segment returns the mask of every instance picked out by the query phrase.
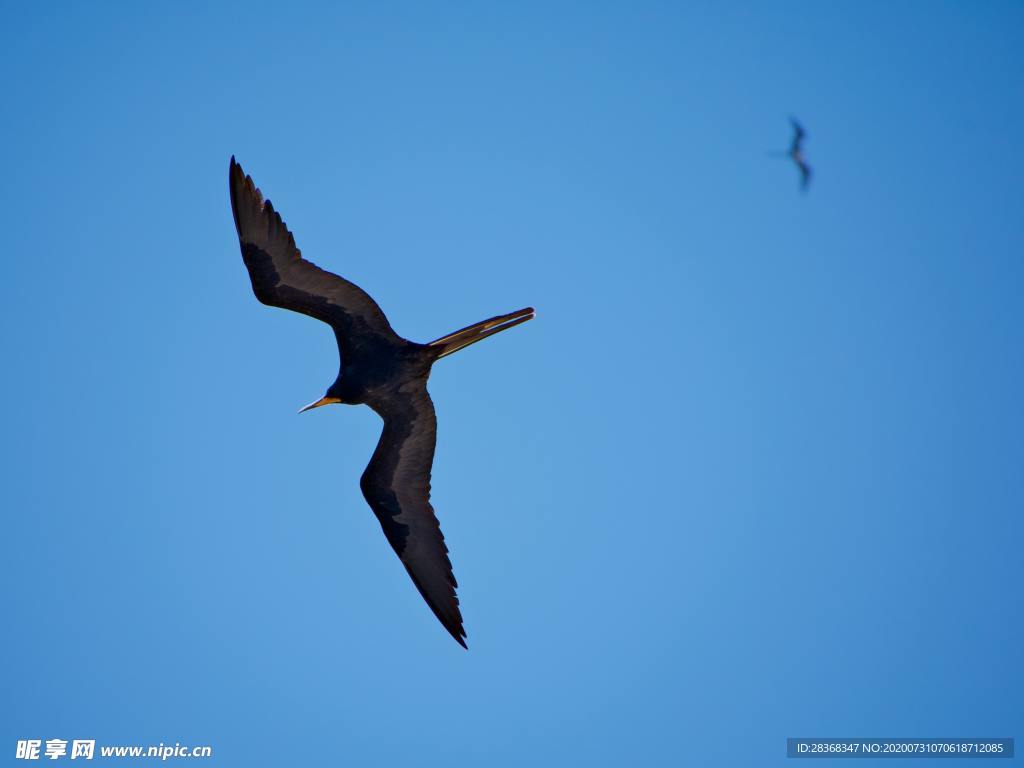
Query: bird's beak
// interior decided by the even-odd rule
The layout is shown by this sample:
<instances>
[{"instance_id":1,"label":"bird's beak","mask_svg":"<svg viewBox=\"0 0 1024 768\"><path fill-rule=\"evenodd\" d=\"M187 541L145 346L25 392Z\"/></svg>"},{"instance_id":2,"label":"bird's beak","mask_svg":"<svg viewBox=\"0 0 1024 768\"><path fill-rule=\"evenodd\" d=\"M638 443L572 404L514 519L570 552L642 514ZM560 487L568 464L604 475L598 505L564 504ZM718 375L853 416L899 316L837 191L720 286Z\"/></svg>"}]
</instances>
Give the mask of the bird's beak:
<instances>
[{"instance_id":1,"label":"bird's beak","mask_svg":"<svg viewBox=\"0 0 1024 768\"><path fill-rule=\"evenodd\" d=\"M300 409L299 414L321 406L340 403L340 399L329 397L324 397L319 400L309 404Z\"/></svg>"}]
</instances>

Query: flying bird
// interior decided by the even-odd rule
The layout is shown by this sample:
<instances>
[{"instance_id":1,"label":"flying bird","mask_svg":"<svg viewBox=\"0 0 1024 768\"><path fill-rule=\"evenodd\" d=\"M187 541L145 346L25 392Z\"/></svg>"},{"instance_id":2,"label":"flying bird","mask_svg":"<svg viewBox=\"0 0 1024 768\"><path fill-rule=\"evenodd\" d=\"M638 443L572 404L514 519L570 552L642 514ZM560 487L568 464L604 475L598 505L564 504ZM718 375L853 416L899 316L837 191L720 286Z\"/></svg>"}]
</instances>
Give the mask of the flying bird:
<instances>
[{"instance_id":1,"label":"flying bird","mask_svg":"<svg viewBox=\"0 0 1024 768\"><path fill-rule=\"evenodd\" d=\"M384 419L381 437L360 481L362 493L379 521L385 535L422 596L443 626L462 647L467 647L454 576L444 539L430 500L430 479L436 441L436 414L426 386L432 365L439 359L535 317L533 308L526 308L471 325L423 345L398 336L375 301L358 286L305 260L282 218L232 156L229 169L230 200L242 254L256 298L264 304L299 312L329 324L335 333L340 356L340 372L322 398L302 408L302 412L330 404L366 404Z\"/></svg>"},{"instance_id":2,"label":"flying bird","mask_svg":"<svg viewBox=\"0 0 1024 768\"><path fill-rule=\"evenodd\" d=\"M790 121L794 130L794 134L788 154L797 166L801 175L801 190L805 192L808 187L812 173L811 167L807 164L803 150L803 142L806 137L806 133L802 126L796 119L791 117Z\"/></svg>"}]
</instances>

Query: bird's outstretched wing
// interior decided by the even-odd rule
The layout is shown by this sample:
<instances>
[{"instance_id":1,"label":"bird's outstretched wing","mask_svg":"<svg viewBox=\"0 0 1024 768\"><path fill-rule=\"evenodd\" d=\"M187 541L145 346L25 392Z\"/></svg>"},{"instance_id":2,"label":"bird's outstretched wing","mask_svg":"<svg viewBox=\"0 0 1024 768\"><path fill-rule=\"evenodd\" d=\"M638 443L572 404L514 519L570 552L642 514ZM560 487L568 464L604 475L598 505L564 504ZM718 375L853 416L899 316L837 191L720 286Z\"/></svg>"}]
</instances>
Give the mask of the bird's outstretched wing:
<instances>
[{"instance_id":1,"label":"bird's outstretched wing","mask_svg":"<svg viewBox=\"0 0 1024 768\"><path fill-rule=\"evenodd\" d=\"M796 161L801 175L801 191L806 191L810 182L812 171L810 166L806 162L800 161Z\"/></svg>"},{"instance_id":2,"label":"bird's outstretched wing","mask_svg":"<svg viewBox=\"0 0 1024 768\"><path fill-rule=\"evenodd\" d=\"M794 130L794 134L791 145L790 152L799 152L803 141L806 135L805 131L801 125L796 119L791 117L790 121Z\"/></svg>"},{"instance_id":3,"label":"bird's outstretched wing","mask_svg":"<svg viewBox=\"0 0 1024 768\"><path fill-rule=\"evenodd\" d=\"M439 620L460 645L467 647L456 590L457 586L442 533L430 501L430 476L436 441L436 415L424 381L417 378L369 404L384 418L383 431L375 451L360 481L363 494L379 520L387 539L398 555L421 594Z\"/></svg>"},{"instance_id":4,"label":"bird's outstretched wing","mask_svg":"<svg viewBox=\"0 0 1024 768\"><path fill-rule=\"evenodd\" d=\"M367 293L354 284L303 259L291 233L270 201L264 199L260 191L232 156L229 171L230 198L243 258L249 273L255 295L264 304L300 312L330 324L335 329L342 355L351 354L361 348L381 342L399 344L402 340L393 330L382 310Z\"/></svg>"}]
</instances>

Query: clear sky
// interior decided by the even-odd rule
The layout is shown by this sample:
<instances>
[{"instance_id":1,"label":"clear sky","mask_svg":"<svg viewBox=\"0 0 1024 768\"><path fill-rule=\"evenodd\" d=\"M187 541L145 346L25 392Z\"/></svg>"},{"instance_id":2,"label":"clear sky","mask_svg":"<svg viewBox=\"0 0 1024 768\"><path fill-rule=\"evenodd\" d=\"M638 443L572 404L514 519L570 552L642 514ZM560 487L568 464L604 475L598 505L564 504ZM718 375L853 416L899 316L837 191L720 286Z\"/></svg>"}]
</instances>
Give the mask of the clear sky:
<instances>
[{"instance_id":1,"label":"clear sky","mask_svg":"<svg viewBox=\"0 0 1024 768\"><path fill-rule=\"evenodd\" d=\"M92 738L100 744L212 744L214 766L717 766L784 765L786 736L1024 736L1022 583L1024 522L1024 4L959 2L261 4L7 3L0 35L4 297L0 310L4 555L0 757L12 763L17 739ZM358 490L381 424L369 409L337 407L296 415L334 380L337 348L326 325L259 304L252 295L231 220L226 174L233 153L283 213L306 257L357 282L377 299L400 334L421 342L497 313L535 305L538 319L439 363L430 383L440 422L433 495L459 580L470 651L459 649L422 603ZM788 147L790 113L806 124L814 184L801 196L795 168L769 153Z\"/></svg>"}]
</instances>

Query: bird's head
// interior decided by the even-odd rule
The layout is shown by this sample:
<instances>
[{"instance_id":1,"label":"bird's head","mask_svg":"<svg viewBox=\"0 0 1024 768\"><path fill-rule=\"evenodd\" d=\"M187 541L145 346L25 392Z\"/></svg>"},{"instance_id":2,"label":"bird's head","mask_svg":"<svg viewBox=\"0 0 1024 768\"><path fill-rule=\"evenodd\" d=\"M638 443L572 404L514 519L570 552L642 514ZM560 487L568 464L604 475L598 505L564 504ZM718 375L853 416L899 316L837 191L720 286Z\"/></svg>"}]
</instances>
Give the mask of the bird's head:
<instances>
[{"instance_id":1,"label":"bird's head","mask_svg":"<svg viewBox=\"0 0 1024 768\"><path fill-rule=\"evenodd\" d=\"M299 414L322 406L333 404L338 404L342 402L342 399L331 395L330 391L327 392L329 393L320 399L309 404L300 409Z\"/></svg>"}]
</instances>

